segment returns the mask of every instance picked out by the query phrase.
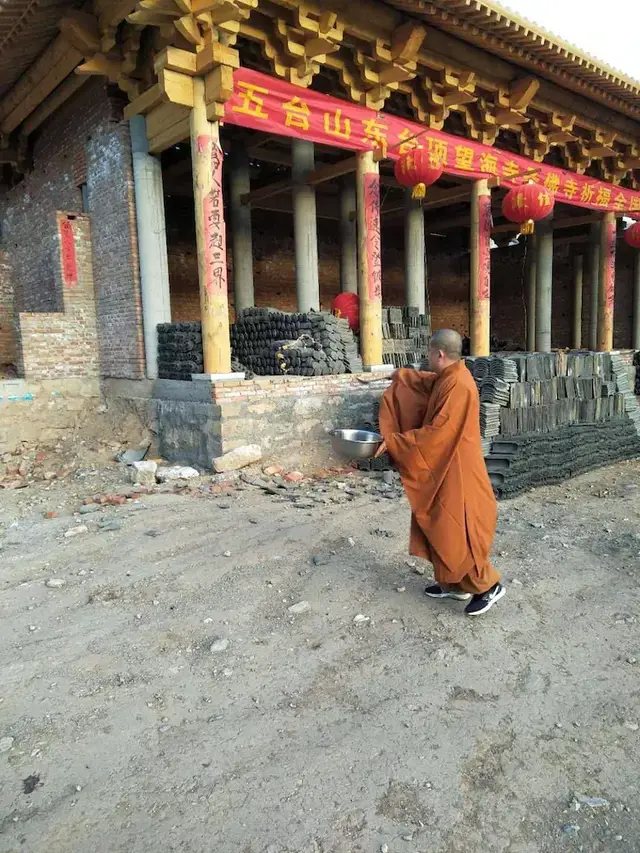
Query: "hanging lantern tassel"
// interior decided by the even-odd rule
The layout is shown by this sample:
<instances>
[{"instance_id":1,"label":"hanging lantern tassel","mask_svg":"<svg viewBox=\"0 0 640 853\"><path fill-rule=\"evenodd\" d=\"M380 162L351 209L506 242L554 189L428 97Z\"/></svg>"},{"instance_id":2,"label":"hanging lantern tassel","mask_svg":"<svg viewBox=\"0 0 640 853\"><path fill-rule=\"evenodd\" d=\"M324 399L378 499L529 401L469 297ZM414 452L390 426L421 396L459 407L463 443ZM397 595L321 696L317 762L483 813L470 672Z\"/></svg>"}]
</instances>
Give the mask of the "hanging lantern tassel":
<instances>
[{"instance_id":1,"label":"hanging lantern tassel","mask_svg":"<svg viewBox=\"0 0 640 853\"><path fill-rule=\"evenodd\" d=\"M535 221L532 218L523 223L519 234L526 235L530 235L534 233L535 227Z\"/></svg>"},{"instance_id":2,"label":"hanging lantern tassel","mask_svg":"<svg viewBox=\"0 0 640 853\"><path fill-rule=\"evenodd\" d=\"M426 185L423 183L419 183L413 186L412 193L412 199L417 200L421 200L425 198L426 194Z\"/></svg>"}]
</instances>

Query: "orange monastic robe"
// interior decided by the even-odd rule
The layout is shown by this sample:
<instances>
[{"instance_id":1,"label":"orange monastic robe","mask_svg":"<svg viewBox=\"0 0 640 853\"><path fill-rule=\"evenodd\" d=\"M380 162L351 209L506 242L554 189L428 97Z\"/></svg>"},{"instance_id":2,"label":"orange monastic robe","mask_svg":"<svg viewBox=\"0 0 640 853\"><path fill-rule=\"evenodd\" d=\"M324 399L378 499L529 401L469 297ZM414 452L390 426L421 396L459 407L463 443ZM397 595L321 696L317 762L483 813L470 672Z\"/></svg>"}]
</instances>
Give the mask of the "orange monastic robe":
<instances>
[{"instance_id":1,"label":"orange monastic robe","mask_svg":"<svg viewBox=\"0 0 640 853\"><path fill-rule=\"evenodd\" d=\"M407 369L399 370L381 400L380 427L390 455L397 466L412 510L410 548L411 555L431 560L436 580L440 584L476 594L489 590L500 578L489 559L497 521L497 505L483 459L479 421L479 398L474 379L462 360L448 367L439 375Z\"/></svg>"}]
</instances>

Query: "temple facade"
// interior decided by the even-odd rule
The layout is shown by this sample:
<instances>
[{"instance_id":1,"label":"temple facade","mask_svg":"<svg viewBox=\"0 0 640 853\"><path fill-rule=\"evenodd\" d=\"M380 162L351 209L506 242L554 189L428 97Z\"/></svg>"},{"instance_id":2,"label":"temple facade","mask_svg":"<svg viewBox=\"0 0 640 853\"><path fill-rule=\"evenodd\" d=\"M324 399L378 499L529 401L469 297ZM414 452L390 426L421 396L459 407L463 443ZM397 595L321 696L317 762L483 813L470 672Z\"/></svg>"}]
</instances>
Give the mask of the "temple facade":
<instances>
[{"instance_id":1,"label":"temple facade","mask_svg":"<svg viewBox=\"0 0 640 853\"><path fill-rule=\"evenodd\" d=\"M263 430L274 452L307 447L333 425L374 418L369 408L401 354L391 342L389 309L402 309L433 327L453 327L468 339L470 356L485 357L493 350L548 353L558 350L621 351L626 363L640 346L640 253L623 235L640 210L640 84L490 3L473 0L315 0L96 0L83 4L7 0L0 10L0 365L0 448L12 446L20 429L64 429L79 400L126 398L151 407L166 455L199 463ZM249 377L232 348L232 325L248 309L267 307L305 315L331 308L338 293L357 294L359 370ZM532 235L505 214L504 198L527 183L554 200L553 212L537 223ZM396 163L422 150L440 173L422 200L398 182ZM195 365L187 376L172 380L171 354L196 341L180 363Z\"/></svg>"}]
</instances>

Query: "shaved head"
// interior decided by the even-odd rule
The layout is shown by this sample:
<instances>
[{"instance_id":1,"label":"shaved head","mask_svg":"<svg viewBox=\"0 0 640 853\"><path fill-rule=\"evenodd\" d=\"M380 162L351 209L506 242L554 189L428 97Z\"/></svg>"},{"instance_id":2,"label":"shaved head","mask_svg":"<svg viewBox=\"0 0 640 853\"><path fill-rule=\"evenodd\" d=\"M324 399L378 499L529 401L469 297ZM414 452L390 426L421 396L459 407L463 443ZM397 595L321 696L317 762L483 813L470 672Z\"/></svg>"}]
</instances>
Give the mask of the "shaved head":
<instances>
[{"instance_id":1,"label":"shaved head","mask_svg":"<svg viewBox=\"0 0 640 853\"><path fill-rule=\"evenodd\" d=\"M456 361L460 359L462 355L462 338L456 331L448 329L441 329L433 333L429 345L430 349L437 351L441 351L449 360Z\"/></svg>"}]
</instances>

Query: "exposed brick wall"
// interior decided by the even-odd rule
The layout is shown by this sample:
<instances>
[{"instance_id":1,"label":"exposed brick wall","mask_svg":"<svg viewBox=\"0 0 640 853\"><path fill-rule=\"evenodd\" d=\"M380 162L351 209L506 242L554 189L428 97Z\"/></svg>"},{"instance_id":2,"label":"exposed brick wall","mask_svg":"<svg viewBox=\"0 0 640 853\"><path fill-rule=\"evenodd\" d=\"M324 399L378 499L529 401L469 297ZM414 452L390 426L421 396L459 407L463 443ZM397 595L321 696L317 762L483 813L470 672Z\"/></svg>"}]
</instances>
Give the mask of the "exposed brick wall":
<instances>
[{"instance_id":1,"label":"exposed brick wall","mask_svg":"<svg viewBox=\"0 0 640 853\"><path fill-rule=\"evenodd\" d=\"M56 231L57 257L56 272L63 298L63 313L19 313L19 365L22 376L28 380L71 378L91 378L99 376L99 361L95 293L93 273L90 220L88 216L71 215L70 224L73 237L77 275L72 282L66 282L62 270L60 227ZM61 213L57 216L58 222L68 219L67 214Z\"/></svg>"},{"instance_id":2,"label":"exposed brick wall","mask_svg":"<svg viewBox=\"0 0 640 853\"><path fill-rule=\"evenodd\" d=\"M0 251L0 369L5 365L15 365L16 355L15 326L14 298L13 283L8 258L6 252Z\"/></svg>"},{"instance_id":3,"label":"exposed brick wall","mask_svg":"<svg viewBox=\"0 0 640 853\"><path fill-rule=\"evenodd\" d=\"M254 278L257 305L292 311L296 309L295 286L295 268L291 216L256 212L253 221ZM464 335L469 334L469 254L462 235L443 238L429 236L427 245L429 290L433 328L444 327L454 328ZM526 323L525 287L526 278L524 246L491 249L492 320L491 331L500 341L507 341L511 346L524 348ZM174 321L199 320L200 314L195 237L188 229L174 227L169 232L168 244L172 315ZM573 313L573 255L586 250L586 244L559 244L554 251L552 346L560 348L572 345ZM632 345L633 252L619 239L617 249L614 345L617 349ZM398 228L385 228L383 232L383 301L391 306L404 304L403 232ZM321 303L328 308L339 289L339 244L333 224L321 220L319 227L319 252ZM583 302L583 347L589 344L589 278L585 267ZM232 252L228 250L230 307L233 315Z\"/></svg>"},{"instance_id":4,"label":"exposed brick wall","mask_svg":"<svg viewBox=\"0 0 640 853\"><path fill-rule=\"evenodd\" d=\"M141 378L145 375L144 344L142 325L142 312L135 214L131 148L128 127L125 123L119 122L87 141L87 187L89 211L92 217L93 252L100 334L101 372L104 377Z\"/></svg>"},{"instance_id":5,"label":"exposed brick wall","mask_svg":"<svg viewBox=\"0 0 640 853\"><path fill-rule=\"evenodd\" d=\"M63 311L63 299L60 280L56 273L56 211L82 212L81 184L86 183L89 212L92 216L95 270L100 324L101 368L103 375L138 379L144 375L140 296L134 217L131 156L127 126L122 117L122 98L111 94L101 79L88 82L34 134L33 169L2 199L3 243L13 269L16 310L29 313Z\"/></svg>"}]
</instances>

